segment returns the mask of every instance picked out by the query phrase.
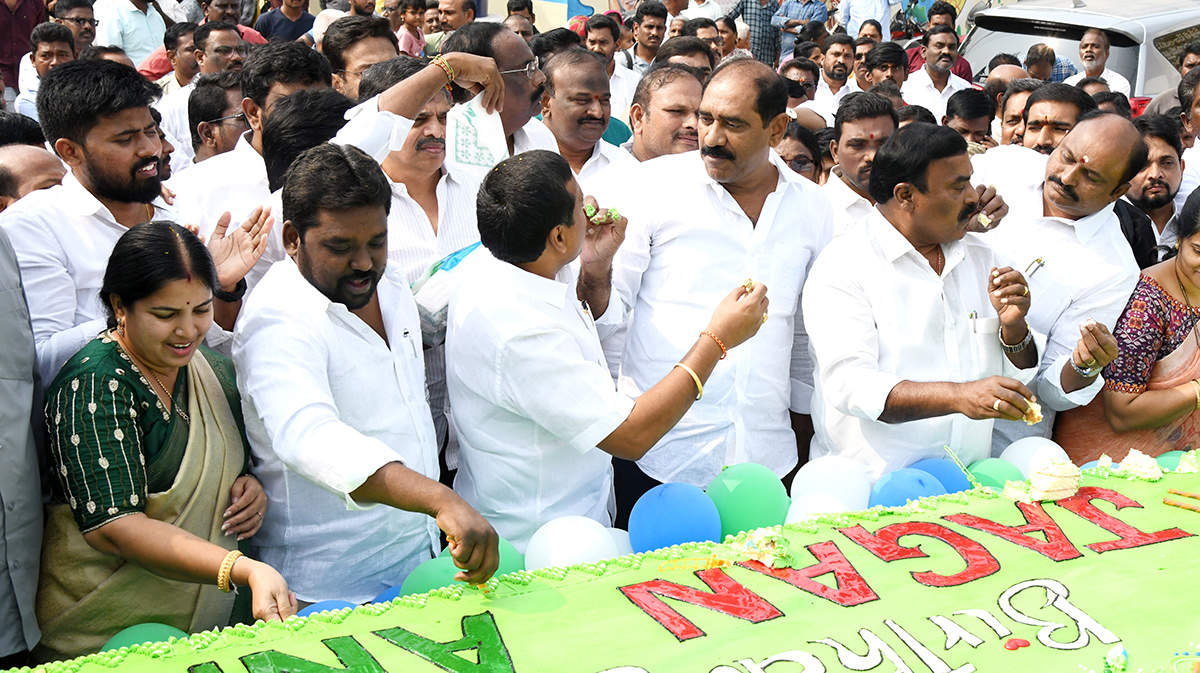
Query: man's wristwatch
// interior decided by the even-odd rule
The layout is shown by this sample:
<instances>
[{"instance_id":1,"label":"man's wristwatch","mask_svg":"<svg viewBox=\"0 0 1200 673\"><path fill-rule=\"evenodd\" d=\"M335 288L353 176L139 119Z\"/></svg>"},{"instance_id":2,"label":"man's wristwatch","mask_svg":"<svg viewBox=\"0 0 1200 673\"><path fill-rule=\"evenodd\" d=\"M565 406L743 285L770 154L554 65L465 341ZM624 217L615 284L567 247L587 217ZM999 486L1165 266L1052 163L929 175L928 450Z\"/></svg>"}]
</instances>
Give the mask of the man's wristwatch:
<instances>
[{"instance_id":1,"label":"man's wristwatch","mask_svg":"<svg viewBox=\"0 0 1200 673\"><path fill-rule=\"evenodd\" d=\"M1005 353L1014 354L1022 352L1033 340L1033 333L1027 321L1025 322L1027 333L1023 340L1017 344L1011 345L1005 343L1003 336L1003 326L998 331L998 339Z\"/></svg>"},{"instance_id":2,"label":"man's wristwatch","mask_svg":"<svg viewBox=\"0 0 1200 673\"><path fill-rule=\"evenodd\" d=\"M218 300L228 303L234 303L240 301L246 292L247 288L246 278L242 278L237 284L232 292L225 292L219 287L213 290L213 296Z\"/></svg>"}]
</instances>

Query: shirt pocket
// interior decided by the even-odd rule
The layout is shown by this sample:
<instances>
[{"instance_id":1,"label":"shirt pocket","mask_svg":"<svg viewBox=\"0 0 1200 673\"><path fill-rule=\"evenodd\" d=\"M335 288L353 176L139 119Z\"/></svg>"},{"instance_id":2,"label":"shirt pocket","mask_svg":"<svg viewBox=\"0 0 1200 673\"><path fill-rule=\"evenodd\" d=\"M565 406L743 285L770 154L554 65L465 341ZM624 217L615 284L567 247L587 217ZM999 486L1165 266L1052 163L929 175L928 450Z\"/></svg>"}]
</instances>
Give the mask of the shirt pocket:
<instances>
[{"instance_id":1,"label":"shirt pocket","mask_svg":"<svg viewBox=\"0 0 1200 673\"><path fill-rule=\"evenodd\" d=\"M796 309L810 259L810 251L804 247L786 244L775 244L772 248L770 261L767 267L767 277L762 281L767 284L770 303L769 312L780 315L792 315Z\"/></svg>"},{"instance_id":2,"label":"shirt pocket","mask_svg":"<svg viewBox=\"0 0 1200 673\"><path fill-rule=\"evenodd\" d=\"M6 290L0 290L0 325L4 325L2 344L0 348L0 378L18 380L32 380L36 356L29 315L22 288L17 287Z\"/></svg>"}]
</instances>

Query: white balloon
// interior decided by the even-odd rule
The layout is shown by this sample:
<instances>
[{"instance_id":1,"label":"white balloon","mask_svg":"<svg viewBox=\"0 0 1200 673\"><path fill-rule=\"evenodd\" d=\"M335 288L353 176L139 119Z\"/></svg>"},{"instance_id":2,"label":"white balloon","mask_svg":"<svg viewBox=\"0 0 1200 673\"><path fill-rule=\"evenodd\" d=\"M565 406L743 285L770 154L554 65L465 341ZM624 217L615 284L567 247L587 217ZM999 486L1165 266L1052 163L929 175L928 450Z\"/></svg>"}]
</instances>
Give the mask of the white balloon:
<instances>
[{"instance_id":1,"label":"white balloon","mask_svg":"<svg viewBox=\"0 0 1200 673\"><path fill-rule=\"evenodd\" d=\"M863 509L862 507L852 507L838 496L821 493L805 493L794 499L787 513L785 523L798 523L812 519L825 514L848 512Z\"/></svg>"},{"instance_id":2,"label":"white balloon","mask_svg":"<svg viewBox=\"0 0 1200 673\"><path fill-rule=\"evenodd\" d=\"M634 553L631 543L629 533L624 530L610 527L606 529L617 546L617 551L616 556L622 556Z\"/></svg>"},{"instance_id":3,"label":"white balloon","mask_svg":"<svg viewBox=\"0 0 1200 673\"><path fill-rule=\"evenodd\" d=\"M838 456L823 456L810 461L799 469L792 484L790 494L794 501L803 494L816 493L835 496L848 506L840 511L856 511L868 508L871 490L871 482L860 466L852 460Z\"/></svg>"},{"instance_id":4,"label":"white balloon","mask_svg":"<svg viewBox=\"0 0 1200 673\"><path fill-rule=\"evenodd\" d=\"M562 567L582 563L592 563L618 556L619 552L616 542L606 527L591 519L580 516L566 516L548 522L536 531L530 540L525 553L525 566L528 571L549 567Z\"/></svg>"},{"instance_id":5,"label":"white balloon","mask_svg":"<svg viewBox=\"0 0 1200 673\"><path fill-rule=\"evenodd\" d=\"M1013 464L1027 479L1031 473L1045 467L1055 460L1070 460L1066 452L1055 442L1047 438L1034 436L1019 439L1008 446L999 457Z\"/></svg>"}]
</instances>

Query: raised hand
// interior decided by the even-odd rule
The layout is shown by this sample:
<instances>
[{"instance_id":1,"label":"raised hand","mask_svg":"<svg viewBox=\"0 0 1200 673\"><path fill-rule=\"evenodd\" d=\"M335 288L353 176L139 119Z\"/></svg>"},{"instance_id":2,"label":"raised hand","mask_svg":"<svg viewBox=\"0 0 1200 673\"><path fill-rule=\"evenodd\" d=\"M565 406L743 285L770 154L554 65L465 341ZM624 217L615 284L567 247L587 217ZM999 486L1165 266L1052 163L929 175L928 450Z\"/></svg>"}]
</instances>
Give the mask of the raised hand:
<instances>
[{"instance_id":1,"label":"raised hand","mask_svg":"<svg viewBox=\"0 0 1200 673\"><path fill-rule=\"evenodd\" d=\"M231 219L230 213L226 212L221 216L207 245L217 270L218 280L222 290L232 292L238 284L253 267L265 252L268 242L268 236L274 224L274 218L270 216L270 209L259 206L244 223L230 232L228 230Z\"/></svg>"},{"instance_id":2,"label":"raised hand","mask_svg":"<svg viewBox=\"0 0 1200 673\"><path fill-rule=\"evenodd\" d=\"M580 255L581 264L610 263L624 239L628 221L613 209L606 210L600 207L592 196L584 196L585 215L592 213L588 218L584 245Z\"/></svg>"},{"instance_id":3,"label":"raised hand","mask_svg":"<svg viewBox=\"0 0 1200 673\"><path fill-rule=\"evenodd\" d=\"M1028 286L1022 274L1010 267L993 268L989 274L988 291L989 298L996 311L1002 326L1011 327L1023 327L1031 302Z\"/></svg>"},{"instance_id":4,"label":"raised hand","mask_svg":"<svg viewBox=\"0 0 1200 673\"><path fill-rule=\"evenodd\" d=\"M453 70L455 84L476 93L482 92L482 106L489 112L499 112L503 109L504 91L504 81L493 59L460 52L453 52L441 56Z\"/></svg>"}]
</instances>

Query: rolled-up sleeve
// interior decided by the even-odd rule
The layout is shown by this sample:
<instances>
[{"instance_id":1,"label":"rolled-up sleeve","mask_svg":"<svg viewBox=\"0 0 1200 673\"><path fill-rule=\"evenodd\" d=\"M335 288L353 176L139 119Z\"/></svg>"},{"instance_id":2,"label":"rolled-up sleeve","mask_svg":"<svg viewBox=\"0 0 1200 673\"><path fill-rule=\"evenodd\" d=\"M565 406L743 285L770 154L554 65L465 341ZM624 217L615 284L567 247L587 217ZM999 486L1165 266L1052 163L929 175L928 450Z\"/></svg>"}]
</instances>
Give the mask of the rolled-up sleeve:
<instances>
[{"instance_id":1,"label":"rolled-up sleeve","mask_svg":"<svg viewBox=\"0 0 1200 673\"><path fill-rule=\"evenodd\" d=\"M284 307L257 311L239 321L232 354L238 371L238 384L244 401L253 404L244 411L257 413L267 433L272 450L289 469L342 496L349 510L367 509L375 505L360 505L349 495L383 466L391 462L403 462L400 455L381 440L365 435L342 421L329 384L328 369L331 365L326 336L299 317L289 317Z\"/></svg>"}]
</instances>

